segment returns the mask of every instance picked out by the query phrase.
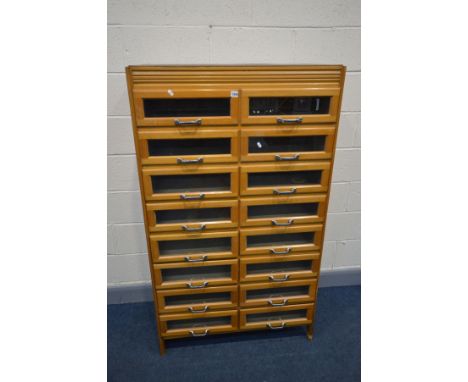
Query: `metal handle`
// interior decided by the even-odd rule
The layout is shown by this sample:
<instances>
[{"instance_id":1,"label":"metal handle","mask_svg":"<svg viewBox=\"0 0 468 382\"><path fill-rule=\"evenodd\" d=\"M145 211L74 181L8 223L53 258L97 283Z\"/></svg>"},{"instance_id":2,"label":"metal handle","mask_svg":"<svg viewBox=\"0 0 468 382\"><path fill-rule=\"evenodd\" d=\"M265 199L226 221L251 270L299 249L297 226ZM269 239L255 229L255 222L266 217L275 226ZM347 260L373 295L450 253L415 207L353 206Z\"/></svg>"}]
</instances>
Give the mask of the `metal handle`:
<instances>
[{"instance_id":1,"label":"metal handle","mask_svg":"<svg viewBox=\"0 0 468 382\"><path fill-rule=\"evenodd\" d=\"M188 308L191 313L203 313L207 311L208 310L208 306L206 306L202 309L200 310L196 310L192 308L194 307L190 307Z\"/></svg>"},{"instance_id":2,"label":"metal handle","mask_svg":"<svg viewBox=\"0 0 468 382\"><path fill-rule=\"evenodd\" d=\"M180 194L180 198L184 200L195 200L202 199L206 196L205 195L204 193L200 193L199 195L193 196L188 196L184 194Z\"/></svg>"},{"instance_id":3,"label":"metal handle","mask_svg":"<svg viewBox=\"0 0 468 382\"><path fill-rule=\"evenodd\" d=\"M267 326L272 330L276 330L283 329L285 327L285 323L286 322L282 321L280 326L274 326L270 324L272 323L267 323Z\"/></svg>"},{"instance_id":4,"label":"metal handle","mask_svg":"<svg viewBox=\"0 0 468 382\"><path fill-rule=\"evenodd\" d=\"M199 158L193 160L189 160L180 158L177 158L177 163L180 164L196 164L203 163L203 157L199 157Z\"/></svg>"},{"instance_id":5,"label":"metal handle","mask_svg":"<svg viewBox=\"0 0 468 382\"><path fill-rule=\"evenodd\" d=\"M202 121L202 119L198 119L189 121L181 121L177 119L174 119L174 121L175 125L180 126L186 126L201 125Z\"/></svg>"},{"instance_id":6,"label":"metal handle","mask_svg":"<svg viewBox=\"0 0 468 382\"><path fill-rule=\"evenodd\" d=\"M289 299L283 299L283 302L281 303L272 303L274 302L270 299L269 301L268 299L268 303L272 306L285 306L287 304L288 300Z\"/></svg>"},{"instance_id":7,"label":"metal handle","mask_svg":"<svg viewBox=\"0 0 468 382\"><path fill-rule=\"evenodd\" d=\"M291 252L291 248L289 247L288 247L284 250L280 250L270 249L270 253L272 254L279 255L287 254Z\"/></svg>"},{"instance_id":8,"label":"metal handle","mask_svg":"<svg viewBox=\"0 0 468 382\"><path fill-rule=\"evenodd\" d=\"M277 118L277 123L280 124L297 123L301 123L303 120L302 116L297 118L287 119L281 118Z\"/></svg>"},{"instance_id":9,"label":"metal handle","mask_svg":"<svg viewBox=\"0 0 468 382\"><path fill-rule=\"evenodd\" d=\"M191 280L189 283L186 283L187 287L191 288L192 289L204 288L205 287L209 284L207 283L209 282L205 281L201 284L199 285L193 285Z\"/></svg>"},{"instance_id":10,"label":"metal handle","mask_svg":"<svg viewBox=\"0 0 468 382\"><path fill-rule=\"evenodd\" d=\"M277 195L283 195L292 194L296 193L297 189L296 188L292 188L288 191L283 191L276 189L273 190L273 193Z\"/></svg>"},{"instance_id":11,"label":"metal handle","mask_svg":"<svg viewBox=\"0 0 468 382\"><path fill-rule=\"evenodd\" d=\"M283 157L277 154L275 156L275 160L280 161L294 161L299 159L300 155L301 154L295 154L291 156L287 157L283 156Z\"/></svg>"},{"instance_id":12,"label":"metal handle","mask_svg":"<svg viewBox=\"0 0 468 382\"><path fill-rule=\"evenodd\" d=\"M208 333L208 329L204 329L206 330L202 333L196 333L192 330L189 331L190 334L194 337L202 337L207 335Z\"/></svg>"},{"instance_id":13,"label":"metal handle","mask_svg":"<svg viewBox=\"0 0 468 382\"><path fill-rule=\"evenodd\" d=\"M288 221L284 223L280 223L275 220L271 220L272 225L275 226L289 226L293 224L294 223L294 219L289 219Z\"/></svg>"},{"instance_id":14,"label":"metal handle","mask_svg":"<svg viewBox=\"0 0 468 382\"><path fill-rule=\"evenodd\" d=\"M201 258L197 259L192 259L191 257L187 256L183 257L185 258L185 261L190 262L202 262L206 260L207 256L208 255L203 255Z\"/></svg>"},{"instance_id":15,"label":"metal handle","mask_svg":"<svg viewBox=\"0 0 468 382\"><path fill-rule=\"evenodd\" d=\"M189 227L186 225L182 225L182 229L185 231L190 231L188 232L197 231L202 231L206 228L206 224L200 224L200 226L198 227Z\"/></svg>"},{"instance_id":16,"label":"metal handle","mask_svg":"<svg viewBox=\"0 0 468 382\"><path fill-rule=\"evenodd\" d=\"M289 278L289 274L287 274L282 278L277 278L272 275L269 275L269 279L274 282L278 282L287 281Z\"/></svg>"}]
</instances>

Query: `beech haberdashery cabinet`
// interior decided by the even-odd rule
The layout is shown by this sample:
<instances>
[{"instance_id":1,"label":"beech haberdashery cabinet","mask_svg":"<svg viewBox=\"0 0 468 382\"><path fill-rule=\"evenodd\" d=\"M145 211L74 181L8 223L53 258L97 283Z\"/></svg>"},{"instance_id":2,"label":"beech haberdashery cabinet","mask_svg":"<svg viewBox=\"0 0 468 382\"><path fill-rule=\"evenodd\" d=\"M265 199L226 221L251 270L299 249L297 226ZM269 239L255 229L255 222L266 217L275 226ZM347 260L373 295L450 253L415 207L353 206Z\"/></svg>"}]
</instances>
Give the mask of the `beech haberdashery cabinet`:
<instances>
[{"instance_id":1,"label":"beech haberdashery cabinet","mask_svg":"<svg viewBox=\"0 0 468 382\"><path fill-rule=\"evenodd\" d=\"M164 355L166 340L188 336L199 337L213 334L251 330L279 330L292 326L304 325L311 340L336 141L346 67L338 65L311 66L129 66L126 71L153 290L160 351Z\"/></svg>"}]
</instances>

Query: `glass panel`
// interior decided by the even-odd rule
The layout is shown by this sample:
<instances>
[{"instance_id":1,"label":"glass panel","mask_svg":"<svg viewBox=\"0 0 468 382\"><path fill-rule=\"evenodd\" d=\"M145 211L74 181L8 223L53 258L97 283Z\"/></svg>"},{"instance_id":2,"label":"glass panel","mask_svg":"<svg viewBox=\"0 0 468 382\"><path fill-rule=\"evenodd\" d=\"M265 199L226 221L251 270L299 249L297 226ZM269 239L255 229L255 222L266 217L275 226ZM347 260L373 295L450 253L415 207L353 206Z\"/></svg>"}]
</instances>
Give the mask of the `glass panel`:
<instances>
[{"instance_id":1,"label":"glass panel","mask_svg":"<svg viewBox=\"0 0 468 382\"><path fill-rule=\"evenodd\" d=\"M278 298L282 297L303 296L309 296L309 286L304 286L283 287L253 290L247 290L247 299L259 299Z\"/></svg>"},{"instance_id":2,"label":"glass panel","mask_svg":"<svg viewBox=\"0 0 468 382\"><path fill-rule=\"evenodd\" d=\"M314 232L302 232L298 233L277 234L263 235L257 235L247 236L247 247L262 247L267 246L271 247L276 246L283 246L292 245L309 244L313 243L314 239Z\"/></svg>"},{"instance_id":3,"label":"glass panel","mask_svg":"<svg viewBox=\"0 0 468 382\"><path fill-rule=\"evenodd\" d=\"M265 263L247 264L247 274L253 275L256 274L269 274L284 273L302 271L306 271L311 270L312 260L304 260L300 261L279 262L275 263Z\"/></svg>"},{"instance_id":4,"label":"glass panel","mask_svg":"<svg viewBox=\"0 0 468 382\"><path fill-rule=\"evenodd\" d=\"M248 218L270 218L277 217L300 216L316 216L318 209L318 203L316 202L314 203L290 204L264 205L252 206L248 206Z\"/></svg>"},{"instance_id":5,"label":"glass panel","mask_svg":"<svg viewBox=\"0 0 468 382\"><path fill-rule=\"evenodd\" d=\"M224 293L209 293L188 295L170 296L165 296L165 302L167 306L188 305L192 304L193 305L218 302L230 302L230 295L229 291Z\"/></svg>"},{"instance_id":6,"label":"glass panel","mask_svg":"<svg viewBox=\"0 0 468 382\"><path fill-rule=\"evenodd\" d=\"M274 186L303 185L309 185L320 184L322 170L314 170L310 171L300 171L278 172L274 172L248 173L248 186L251 187Z\"/></svg>"},{"instance_id":7,"label":"glass panel","mask_svg":"<svg viewBox=\"0 0 468 382\"><path fill-rule=\"evenodd\" d=\"M328 114L329 110L331 97L316 97L251 97L249 101L250 107L250 115L254 116L259 115L293 115L324 114Z\"/></svg>"},{"instance_id":8,"label":"glass panel","mask_svg":"<svg viewBox=\"0 0 468 382\"><path fill-rule=\"evenodd\" d=\"M196 239L182 240L158 241L160 256L176 255L185 254L222 252L231 251L231 237L222 237L220 238L212 238Z\"/></svg>"},{"instance_id":9,"label":"glass panel","mask_svg":"<svg viewBox=\"0 0 468 382\"><path fill-rule=\"evenodd\" d=\"M305 310L284 311L270 312L265 313L249 314L245 317L247 322L261 322L278 321L294 319L307 319L307 311Z\"/></svg>"},{"instance_id":10,"label":"glass panel","mask_svg":"<svg viewBox=\"0 0 468 382\"><path fill-rule=\"evenodd\" d=\"M175 320L167 321L167 326L168 330L174 329L195 328L199 327L202 328L209 326L231 325L231 317L229 316L227 317L223 317L203 318L195 319Z\"/></svg>"},{"instance_id":11,"label":"glass panel","mask_svg":"<svg viewBox=\"0 0 468 382\"><path fill-rule=\"evenodd\" d=\"M225 154L230 154L231 143L229 138L215 138L213 139L172 139L162 140L156 139L148 140L148 146L149 156L153 156L157 157L162 156L204 155Z\"/></svg>"},{"instance_id":12,"label":"glass panel","mask_svg":"<svg viewBox=\"0 0 468 382\"><path fill-rule=\"evenodd\" d=\"M261 153L284 152L311 152L324 151L325 145L325 140L326 136L296 136L292 137L249 137L249 153Z\"/></svg>"},{"instance_id":13,"label":"glass panel","mask_svg":"<svg viewBox=\"0 0 468 382\"><path fill-rule=\"evenodd\" d=\"M230 191L230 173L224 174L207 174L185 175L155 175L151 176L153 191L155 193L177 193L179 192L186 193L202 191Z\"/></svg>"},{"instance_id":14,"label":"glass panel","mask_svg":"<svg viewBox=\"0 0 468 382\"><path fill-rule=\"evenodd\" d=\"M163 281L167 281L196 280L201 280L217 278L231 278L231 265L224 265L222 266L213 266L193 267L183 268L161 269L162 277Z\"/></svg>"},{"instance_id":15,"label":"glass panel","mask_svg":"<svg viewBox=\"0 0 468 382\"><path fill-rule=\"evenodd\" d=\"M223 208L203 208L195 209L173 210L167 210L155 211L155 213L157 224L182 223L216 221L231 221L231 212L229 207L225 207Z\"/></svg>"},{"instance_id":16,"label":"glass panel","mask_svg":"<svg viewBox=\"0 0 468 382\"><path fill-rule=\"evenodd\" d=\"M143 99L143 104L145 117L179 117L202 116L230 116L230 98L172 98L168 99Z\"/></svg>"}]
</instances>

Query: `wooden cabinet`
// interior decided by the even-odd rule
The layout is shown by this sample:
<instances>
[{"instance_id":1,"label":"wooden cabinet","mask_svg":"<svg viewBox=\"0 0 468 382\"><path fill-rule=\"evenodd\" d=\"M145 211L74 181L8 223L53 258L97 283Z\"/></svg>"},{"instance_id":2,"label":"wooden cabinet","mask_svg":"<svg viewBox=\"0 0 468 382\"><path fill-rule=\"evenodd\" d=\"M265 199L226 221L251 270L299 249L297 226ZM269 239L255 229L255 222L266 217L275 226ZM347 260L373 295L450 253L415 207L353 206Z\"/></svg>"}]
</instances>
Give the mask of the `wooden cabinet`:
<instances>
[{"instance_id":1,"label":"wooden cabinet","mask_svg":"<svg viewBox=\"0 0 468 382\"><path fill-rule=\"evenodd\" d=\"M214 334L252 330L283 330L290 326L306 326L307 337L311 339L331 180L345 73L344 66L131 66L127 68L127 79L148 250L148 257L153 287L160 353L164 354L166 340L182 337L203 337Z\"/></svg>"}]
</instances>

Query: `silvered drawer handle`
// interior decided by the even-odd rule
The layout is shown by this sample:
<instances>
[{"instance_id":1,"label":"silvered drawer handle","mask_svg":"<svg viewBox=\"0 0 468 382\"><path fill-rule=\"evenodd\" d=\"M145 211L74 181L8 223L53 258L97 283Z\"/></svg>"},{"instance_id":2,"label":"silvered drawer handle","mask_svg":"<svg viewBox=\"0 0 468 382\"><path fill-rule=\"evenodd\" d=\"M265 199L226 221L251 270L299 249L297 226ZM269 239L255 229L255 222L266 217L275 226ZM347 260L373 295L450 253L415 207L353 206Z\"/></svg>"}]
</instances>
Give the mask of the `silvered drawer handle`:
<instances>
[{"instance_id":1,"label":"silvered drawer handle","mask_svg":"<svg viewBox=\"0 0 468 382\"><path fill-rule=\"evenodd\" d=\"M198 194L200 195L188 196L184 194L180 194L180 198L184 200L194 200L203 199L205 196L205 194L203 193Z\"/></svg>"},{"instance_id":2,"label":"silvered drawer handle","mask_svg":"<svg viewBox=\"0 0 468 382\"><path fill-rule=\"evenodd\" d=\"M291 161L298 160L300 156L300 154L295 154L291 156L287 157L276 154L275 156L275 160L280 161Z\"/></svg>"},{"instance_id":3,"label":"silvered drawer handle","mask_svg":"<svg viewBox=\"0 0 468 382\"><path fill-rule=\"evenodd\" d=\"M283 302L281 303L272 303L274 302L270 299L269 301L268 299L268 303L272 306L285 306L287 304L288 300L289 299L283 299Z\"/></svg>"},{"instance_id":4,"label":"silvered drawer handle","mask_svg":"<svg viewBox=\"0 0 468 382\"><path fill-rule=\"evenodd\" d=\"M186 225L182 225L182 229L185 231L201 231L205 229L206 228L206 224L202 224L198 227L189 227Z\"/></svg>"},{"instance_id":5,"label":"silvered drawer handle","mask_svg":"<svg viewBox=\"0 0 468 382\"><path fill-rule=\"evenodd\" d=\"M203 255L201 258L197 259L193 259L189 256L185 256L185 261L190 262L202 262L206 260L207 259L207 255Z\"/></svg>"},{"instance_id":6,"label":"silvered drawer handle","mask_svg":"<svg viewBox=\"0 0 468 382\"><path fill-rule=\"evenodd\" d=\"M280 326L274 326L270 324L272 323L267 323L267 326L272 330L279 330L284 328L285 327L285 323L286 322L282 321Z\"/></svg>"},{"instance_id":7,"label":"silvered drawer handle","mask_svg":"<svg viewBox=\"0 0 468 382\"><path fill-rule=\"evenodd\" d=\"M301 117L297 118L287 119L281 118L277 118L277 123L280 124L297 123L301 123L303 120L303 118Z\"/></svg>"},{"instance_id":8,"label":"silvered drawer handle","mask_svg":"<svg viewBox=\"0 0 468 382\"><path fill-rule=\"evenodd\" d=\"M189 160L180 158L177 158L177 163L180 164L196 164L203 163L203 157L199 157L199 158L193 160Z\"/></svg>"},{"instance_id":9,"label":"silvered drawer handle","mask_svg":"<svg viewBox=\"0 0 468 382\"><path fill-rule=\"evenodd\" d=\"M289 274L287 274L282 278L277 278L272 275L269 275L269 279L274 282L278 282L287 281L289 278Z\"/></svg>"},{"instance_id":10,"label":"silvered drawer handle","mask_svg":"<svg viewBox=\"0 0 468 382\"><path fill-rule=\"evenodd\" d=\"M275 226L289 226L293 224L294 223L294 219L289 219L288 221L284 223L280 223L275 220L271 220L272 225Z\"/></svg>"},{"instance_id":11,"label":"silvered drawer handle","mask_svg":"<svg viewBox=\"0 0 468 382\"><path fill-rule=\"evenodd\" d=\"M280 250L270 249L270 253L272 254L279 255L287 254L291 252L291 248L289 247L288 247L284 250Z\"/></svg>"},{"instance_id":12,"label":"silvered drawer handle","mask_svg":"<svg viewBox=\"0 0 468 382\"><path fill-rule=\"evenodd\" d=\"M192 308L194 307L190 307L188 308L191 313L203 313L207 311L208 310L208 306L206 306L202 309L200 310L196 310Z\"/></svg>"},{"instance_id":13,"label":"silvered drawer handle","mask_svg":"<svg viewBox=\"0 0 468 382\"><path fill-rule=\"evenodd\" d=\"M283 195L292 194L296 193L297 189L296 188L292 188L288 191L283 191L276 189L273 190L273 193L277 195Z\"/></svg>"},{"instance_id":14,"label":"silvered drawer handle","mask_svg":"<svg viewBox=\"0 0 468 382\"><path fill-rule=\"evenodd\" d=\"M202 337L207 335L208 333L208 329L204 329L206 330L202 333L196 333L192 330L189 331L190 334L194 337Z\"/></svg>"},{"instance_id":15,"label":"silvered drawer handle","mask_svg":"<svg viewBox=\"0 0 468 382\"><path fill-rule=\"evenodd\" d=\"M191 288L192 289L203 288L207 286L208 284L207 280L206 282L205 280L202 284L198 285L193 285L191 280L189 283L186 283L187 287Z\"/></svg>"},{"instance_id":16,"label":"silvered drawer handle","mask_svg":"<svg viewBox=\"0 0 468 382\"><path fill-rule=\"evenodd\" d=\"M202 119L198 119L189 121L181 121L178 119L174 119L174 121L175 125L180 126L186 126L201 125L202 121Z\"/></svg>"}]
</instances>

